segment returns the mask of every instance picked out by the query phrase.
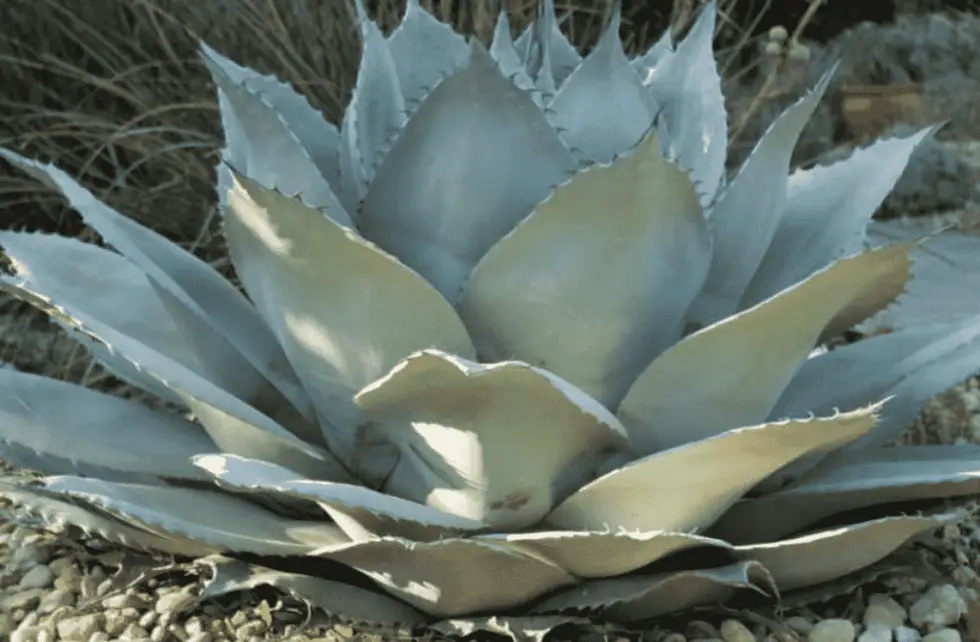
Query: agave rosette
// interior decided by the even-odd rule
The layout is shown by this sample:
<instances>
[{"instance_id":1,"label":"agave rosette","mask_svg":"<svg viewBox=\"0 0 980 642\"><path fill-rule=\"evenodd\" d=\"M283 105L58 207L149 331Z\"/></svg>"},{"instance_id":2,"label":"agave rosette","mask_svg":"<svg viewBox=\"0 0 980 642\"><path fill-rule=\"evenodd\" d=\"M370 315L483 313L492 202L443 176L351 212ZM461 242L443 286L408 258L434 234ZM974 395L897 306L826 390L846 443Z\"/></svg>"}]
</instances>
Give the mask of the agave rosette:
<instances>
[{"instance_id":1,"label":"agave rosette","mask_svg":"<svg viewBox=\"0 0 980 642\"><path fill-rule=\"evenodd\" d=\"M626 623L751 591L770 595L825 582L865 567L951 516L894 512L861 521L861 509L974 493L980 455L974 446L885 446L914 420L924 400L973 372L980 356L980 322L916 326L828 351L817 347L889 306L905 290L919 242L865 248L865 227L927 131L877 143L834 165L789 173L792 148L828 83L829 75L777 119L731 181L725 180L726 118L711 46L716 8L710 4L676 48L667 36L636 60L626 58L618 34L618 11L590 54L582 58L558 30L551 2L542 2L537 22L515 42L503 14L489 50L456 34L410 0L401 26L386 37L359 6L364 53L352 101L338 130L288 86L202 49L218 90L227 146L218 169L225 238L247 298L206 263L106 206L63 172L5 150L2 157L60 192L115 251L57 236L1 232L0 243L14 266L2 289L43 309L122 379L188 409L190 419L40 376L0 369L0 457L49 474L39 486L5 486L3 494L52 522L65 522L129 546L189 556L222 555L213 585L227 589L265 583L296 591L338 615L360 620L417 624L489 613L540 616L583 614ZM683 552L691 565L661 564ZM357 582L334 574L339 563Z\"/></svg>"}]
</instances>

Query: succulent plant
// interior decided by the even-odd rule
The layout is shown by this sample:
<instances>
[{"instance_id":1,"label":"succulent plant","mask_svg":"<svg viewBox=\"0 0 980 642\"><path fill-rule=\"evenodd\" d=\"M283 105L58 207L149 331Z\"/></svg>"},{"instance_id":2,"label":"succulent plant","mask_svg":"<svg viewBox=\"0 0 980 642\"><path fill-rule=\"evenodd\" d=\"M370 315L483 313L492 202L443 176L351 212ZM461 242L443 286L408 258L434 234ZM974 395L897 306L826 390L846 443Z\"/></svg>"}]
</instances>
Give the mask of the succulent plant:
<instances>
[{"instance_id":1,"label":"succulent plant","mask_svg":"<svg viewBox=\"0 0 980 642\"><path fill-rule=\"evenodd\" d=\"M557 27L552 1L541 2L537 21L515 41L503 13L489 50L458 35L410 0L401 25L386 37L358 6L364 53L352 100L338 129L288 86L201 49L217 88L227 144L217 170L225 239L247 298L208 264L108 207L62 171L4 150L3 158L62 194L113 250L54 235L2 231L0 242L13 267L1 288L46 312L117 376L186 410L173 414L68 383L8 369L0 369L0 457L47 474L38 484L5 484L2 494L53 524L67 524L123 545L209 560L216 574L208 594L265 583L296 592L337 615L364 621L436 626L444 618L475 623L478 615L525 616L544 629L574 614L629 623L744 593L774 596L856 572L959 513L907 512L905 503L975 493L980 454L973 446L888 446L916 417L924 400L961 380L980 365L980 320L916 326L829 349L828 340L877 314L904 293L921 240L865 248L865 227L927 131L875 143L837 164L789 173L790 152L832 73L778 118L731 181L725 177L726 115L711 49L716 8L710 3L680 43L665 38L631 61L620 43L618 10L593 51L582 59Z\"/></svg>"}]
</instances>

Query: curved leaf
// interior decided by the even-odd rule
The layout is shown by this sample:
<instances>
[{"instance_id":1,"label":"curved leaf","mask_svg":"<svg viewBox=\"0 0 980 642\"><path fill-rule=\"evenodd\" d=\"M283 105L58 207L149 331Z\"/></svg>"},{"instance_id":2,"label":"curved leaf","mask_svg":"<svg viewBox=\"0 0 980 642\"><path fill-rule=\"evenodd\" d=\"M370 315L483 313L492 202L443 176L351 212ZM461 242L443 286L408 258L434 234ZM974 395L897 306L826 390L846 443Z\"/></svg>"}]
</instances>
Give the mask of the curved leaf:
<instances>
[{"instance_id":1,"label":"curved leaf","mask_svg":"<svg viewBox=\"0 0 980 642\"><path fill-rule=\"evenodd\" d=\"M419 0L407 0L405 13L401 22L388 38L388 46L394 61L404 99L408 103L417 102L445 77L465 65L468 54L468 47L464 38L458 34L449 26L437 20L421 6Z\"/></svg>"},{"instance_id":2,"label":"curved leaf","mask_svg":"<svg viewBox=\"0 0 980 642\"><path fill-rule=\"evenodd\" d=\"M710 0L704 7L685 38L678 44L675 52L665 57L643 81L656 104L663 109L664 120L671 135L668 144L669 156L690 171L701 196L701 204L706 207L713 199L724 179L727 150L727 119L719 74L712 50L718 1Z\"/></svg>"},{"instance_id":3,"label":"curved leaf","mask_svg":"<svg viewBox=\"0 0 980 642\"><path fill-rule=\"evenodd\" d=\"M575 166L569 153L532 99L506 79L479 44L475 42L468 66L440 84L414 113L382 164L363 204L359 224L363 234L416 270L450 300L454 302L463 283L484 253L528 214L553 186L564 180Z\"/></svg>"},{"instance_id":4,"label":"curved leaf","mask_svg":"<svg viewBox=\"0 0 980 642\"><path fill-rule=\"evenodd\" d=\"M310 392L330 449L355 468L374 466L369 475L380 473L370 453L358 452L362 415L351 399L358 390L385 374L409 353L433 345L468 357L473 354L472 344L453 308L421 277L358 236L354 230L339 225L302 202L264 188L244 176L237 176L230 197L225 229L230 252L244 286L282 344L291 363Z\"/></svg>"},{"instance_id":5,"label":"curved leaf","mask_svg":"<svg viewBox=\"0 0 980 642\"><path fill-rule=\"evenodd\" d=\"M786 389L776 408L782 416L798 416L821 407L843 407L863 403L871 397L894 396L884 413L882 422L868 435L845 449L855 449L884 444L900 436L919 416L922 406L927 400L957 384L977 372L980 361L980 315L962 322L907 329L893 334L872 337L807 360L796 377ZM827 384L839 382L839 388Z\"/></svg>"},{"instance_id":6,"label":"curved leaf","mask_svg":"<svg viewBox=\"0 0 980 642\"><path fill-rule=\"evenodd\" d=\"M692 307L690 314L694 320L704 325L713 323L739 310L739 303L764 257L776 232L786 199L787 179L792 153L803 129L825 93L836 67L825 74L811 91L784 111L766 131L731 182L721 193L708 213L715 243L714 259L704 289Z\"/></svg>"},{"instance_id":7,"label":"curved leaf","mask_svg":"<svg viewBox=\"0 0 980 642\"><path fill-rule=\"evenodd\" d=\"M552 508L554 502L595 476L595 471L612 453L626 445L624 430L612 413L578 389L549 372L516 361L482 365L431 349L410 356L383 378L357 393L355 401L370 419L385 426L389 438L398 445L403 455L384 489L390 493L499 528L516 529L536 523Z\"/></svg>"},{"instance_id":8,"label":"curved leaf","mask_svg":"<svg viewBox=\"0 0 980 642\"><path fill-rule=\"evenodd\" d=\"M346 542L347 538L333 525L287 520L246 501L213 491L171 487L116 483L78 477L63 476L47 478L44 485L48 491L82 499L123 520L133 522L151 533L165 536L173 534L211 547L215 550L280 556L303 555L322 547Z\"/></svg>"},{"instance_id":9,"label":"curved leaf","mask_svg":"<svg viewBox=\"0 0 980 642\"><path fill-rule=\"evenodd\" d=\"M761 563L771 574L776 585L783 591L827 582L865 568L884 558L912 538L940 527L951 520L952 515L923 517L905 516L886 518L808 534L794 539L764 544L736 547L735 554L741 558Z\"/></svg>"},{"instance_id":10,"label":"curved leaf","mask_svg":"<svg viewBox=\"0 0 980 642\"><path fill-rule=\"evenodd\" d=\"M160 288L170 293L184 311L210 326L215 335L204 341L195 333L189 334L200 359L237 369L240 380L234 392L247 398L263 391L270 383L306 417L312 417L312 407L275 338L254 308L237 289L209 265L153 231L126 218L97 199L87 190L59 169L31 160L0 148L0 156L51 188L59 191L82 216L83 220L124 256L135 264Z\"/></svg>"},{"instance_id":11,"label":"curved leaf","mask_svg":"<svg viewBox=\"0 0 980 642\"><path fill-rule=\"evenodd\" d=\"M865 231L872 216L903 173L913 152L920 143L934 132L936 128L926 128L909 137L881 140L865 148L857 150L847 159L830 165L795 171L788 178L786 196L772 240L742 297L740 307L744 308L753 305L827 265L837 258L862 250Z\"/></svg>"},{"instance_id":12,"label":"curved leaf","mask_svg":"<svg viewBox=\"0 0 980 642\"><path fill-rule=\"evenodd\" d=\"M150 281L140 269L119 254L63 236L0 231L0 247L11 261L14 277L0 273L0 289L16 297L22 291L29 291L33 296L62 307L74 313L109 321L120 331L167 354L190 369L200 372L201 368L195 352L171 317ZM109 350L99 350L101 344L85 340L84 336L63 325L65 329L83 344L109 370L124 380L172 402L181 403L180 398ZM238 372L227 372L230 377L237 377Z\"/></svg>"},{"instance_id":13,"label":"curved leaf","mask_svg":"<svg viewBox=\"0 0 980 642\"><path fill-rule=\"evenodd\" d=\"M345 564L370 577L384 590L428 614L437 617L450 617L478 612L497 612L520 606L553 590L576 583L576 579L550 561L531 552L474 540L449 538L431 542L416 542L399 538L388 537L323 547L312 554Z\"/></svg>"},{"instance_id":14,"label":"curved leaf","mask_svg":"<svg viewBox=\"0 0 980 642\"><path fill-rule=\"evenodd\" d=\"M350 225L350 217L338 201L327 179L320 171L304 144L262 90L262 85L257 85L212 57L210 49L202 49L204 61L218 89L226 146L223 156L226 162L237 171L247 175L268 188L277 189L290 196L299 196L316 207L324 209L341 224Z\"/></svg>"},{"instance_id":15,"label":"curved leaf","mask_svg":"<svg viewBox=\"0 0 980 642\"><path fill-rule=\"evenodd\" d=\"M262 459L281 464L311 477L344 480L349 478L347 472L331 455L305 443L264 414L172 359L96 320L73 316L62 309L43 300L21 291L19 297L95 343L103 345L106 350L118 356L168 389L193 411L209 435L221 451Z\"/></svg>"},{"instance_id":16,"label":"curved leaf","mask_svg":"<svg viewBox=\"0 0 980 642\"><path fill-rule=\"evenodd\" d=\"M581 62L582 58L561 30L556 14L554 0L538 0L535 20L521 35L516 44L518 51L523 53L524 62L531 76L542 90L553 93Z\"/></svg>"},{"instance_id":17,"label":"curved leaf","mask_svg":"<svg viewBox=\"0 0 980 642\"><path fill-rule=\"evenodd\" d=\"M480 535L475 539L529 549L551 560L577 577L584 578L612 577L629 573L675 553L698 547L708 547L728 550L731 546L726 542L693 534L658 531L640 532L610 531L539 531L537 532Z\"/></svg>"},{"instance_id":18,"label":"curved leaf","mask_svg":"<svg viewBox=\"0 0 980 642\"><path fill-rule=\"evenodd\" d=\"M528 93L539 107L543 107L543 99L541 93L536 91L534 82L528 74L511 37L510 25L507 14L507 8L505 4L501 4L500 11L496 25L492 42L489 52L490 56L497 64L501 73L520 89Z\"/></svg>"},{"instance_id":19,"label":"curved leaf","mask_svg":"<svg viewBox=\"0 0 980 642\"><path fill-rule=\"evenodd\" d=\"M657 359L638 377L617 412L629 432L634 446L641 454L690 442L730 429L764 421L821 335L842 321L852 324L855 308L882 307L901 292L909 274L909 246L893 246L843 259L755 307L688 336Z\"/></svg>"},{"instance_id":20,"label":"curved leaf","mask_svg":"<svg viewBox=\"0 0 980 642\"><path fill-rule=\"evenodd\" d=\"M655 103L641 84L640 79L625 55L619 35L620 12L617 6L600 40L582 63L571 74L549 105L552 121L561 132L563 140L573 149L589 161L609 164L620 154L634 147L652 125L656 109Z\"/></svg>"},{"instance_id":21,"label":"curved leaf","mask_svg":"<svg viewBox=\"0 0 980 642\"><path fill-rule=\"evenodd\" d=\"M964 320L980 314L980 237L951 231L934 232L924 225L897 220L873 222L868 231L871 244L877 246L899 241L926 239L913 254L912 279L905 294L891 306L861 325L858 330L867 334L895 331L914 326L923 326Z\"/></svg>"},{"instance_id":22,"label":"curved leaf","mask_svg":"<svg viewBox=\"0 0 980 642\"><path fill-rule=\"evenodd\" d=\"M656 132L651 130L637 148L610 165L587 168L562 185L479 262L463 294L459 311L471 332L482 359L520 359L542 367L571 382L608 407L614 407L652 359L681 336L685 310L700 289L712 258L710 240L694 189L686 174L661 156Z\"/></svg>"},{"instance_id":23,"label":"curved leaf","mask_svg":"<svg viewBox=\"0 0 980 642\"><path fill-rule=\"evenodd\" d=\"M189 480L207 479L190 462L192 456L216 451L215 445L200 428L174 415L154 411L141 404L99 393L76 385L6 369L0 369L0 457L9 464L30 465L16 456L19 450L42 464L39 469L50 474L82 474L124 481L151 482L160 477Z\"/></svg>"},{"instance_id":24,"label":"curved leaf","mask_svg":"<svg viewBox=\"0 0 980 642\"><path fill-rule=\"evenodd\" d=\"M205 44L201 44L202 56L213 73L221 74L237 85L244 87L253 93L261 94L279 115L301 144L320 173L336 191L339 185L339 168L338 161L339 133L336 127L324 118L322 114L311 106L306 97L294 90L294 88L271 75L264 75L242 66L223 56ZM224 118L235 117L226 110L232 105L227 105L223 114Z\"/></svg>"},{"instance_id":25,"label":"curved leaf","mask_svg":"<svg viewBox=\"0 0 980 642\"><path fill-rule=\"evenodd\" d=\"M253 492L277 498L298 498L318 503L351 539L357 541L382 536L399 536L421 541L428 541L472 531L487 530L487 524L449 514L360 486L304 479L288 469L265 462L226 455L203 455L194 459L194 464L207 471L222 485L241 491Z\"/></svg>"},{"instance_id":26,"label":"curved leaf","mask_svg":"<svg viewBox=\"0 0 980 642\"><path fill-rule=\"evenodd\" d=\"M357 174L356 179L367 185L373 180L376 169L397 133L407 120L405 102L400 88L396 62L380 29L372 20L361 20L363 46L360 66L355 86L345 116L345 126L354 129L349 134L357 144L357 155L350 160L350 167ZM335 218L339 224L350 224Z\"/></svg>"},{"instance_id":27,"label":"curved leaf","mask_svg":"<svg viewBox=\"0 0 980 642\"><path fill-rule=\"evenodd\" d=\"M89 535L97 536L103 540L136 549L178 556L192 556L207 555L215 551L214 547L172 534L158 534L126 523L95 506L77 498L69 498L38 486L18 487L0 484L0 496L39 518L50 528L63 529L67 527L76 528Z\"/></svg>"},{"instance_id":28,"label":"curved leaf","mask_svg":"<svg viewBox=\"0 0 980 642\"><path fill-rule=\"evenodd\" d=\"M387 596L350 584L312 576L275 570L220 556L210 556L194 562L209 568L211 575L200 595L201 599L213 599L233 593L249 592L260 586L269 586L288 593L340 621L388 627L405 626L417 626L424 623L424 617L418 611Z\"/></svg>"},{"instance_id":29,"label":"curved leaf","mask_svg":"<svg viewBox=\"0 0 980 642\"><path fill-rule=\"evenodd\" d=\"M547 516L545 523L553 527L572 530L593 529L665 530L672 532L687 532L706 527L713 523L743 495L760 481L787 464L807 454L831 450L856 439L874 426L877 405L831 417L787 421L737 429L636 460L595 480L570 496Z\"/></svg>"},{"instance_id":30,"label":"curved leaf","mask_svg":"<svg viewBox=\"0 0 980 642\"><path fill-rule=\"evenodd\" d=\"M712 530L717 536L739 542L758 542L775 540L836 514L893 503L980 494L980 446L963 444L958 445L901 446L858 450L826 459L790 486L777 492L744 500L733 507Z\"/></svg>"},{"instance_id":31,"label":"curved leaf","mask_svg":"<svg viewBox=\"0 0 980 642\"><path fill-rule=\"evenodd\" d=\"M744 589L765 595L775 593L775 585L763 566L755 562L741 562L719 568L598 580L581 585L547 599L533 608L532 613L584 612L621 622L641 621L698 606L724 602Z\"/></svg>"}]
</instances>

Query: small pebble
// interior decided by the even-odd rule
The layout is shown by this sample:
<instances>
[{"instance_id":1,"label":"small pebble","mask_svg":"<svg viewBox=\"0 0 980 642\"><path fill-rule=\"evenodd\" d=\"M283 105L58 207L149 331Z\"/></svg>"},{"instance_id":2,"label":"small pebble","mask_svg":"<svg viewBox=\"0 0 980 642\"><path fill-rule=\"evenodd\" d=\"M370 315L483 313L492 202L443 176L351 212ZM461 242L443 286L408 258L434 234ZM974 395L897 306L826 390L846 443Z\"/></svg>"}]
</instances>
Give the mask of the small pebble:
<instances>
[{"instance_id":1,"label":"small pebble","mask_svg":"<svg viewBox=\"0 0 980 642\"><path fill-rule=\"evenodd\" d=\"M719 629L721 637L725 642L756 642L756 636L742 622L733 619L729 619L722 622Z\"/></svg>"},{"instance_id":2,"label":"small pebble","mask_svg":"<svg viewBox=\"0 0 980 642\"><path fill-rule=\"evenodd\" d=\"M0 611L32 610L37 606L41 598L45 592L43 589L30 589L21 591L0 598Z\"/></svg>"},{"instance_id":3,"label":"small pebble","mask_svg":"<svg viewBox=\"0 0 980 642\"><path fill-rule=\"evenodd\" d=\"M876 624L883 626L889 629L893 629L904 624L908 616L906 609L889 595L881 594L874 594L869 597L868 605L863 618L864 624L869 627Z\"/></svg>"},{"instance_id":4,"label":"small pebble","mask_svg":"<svg viewBox=\"0 0 980 642\"><path fill-rule=\"evenodd\" d=\"M826 619L816 623L809 636L809 642L854 642L856 635L854 624L848 620L838 619Z\"/></svg>"},{"instance_id":5,"label":"small pebble","mask_svg":"<svg viewBox=\"0 0 980 642\"><path fill-rule=\"evenodd\" d=\"M37 609L41 614L48 614L52 613L60 607L67 606L71 606L74 602L74 597L71 592L59 589L56 589L46 594L41 600Z\"/></svg>"},{"instance_id":6,"label":"small pebble","mask_svg":"<svg viewBox=\"0 0 980 642\"><path fill-rule=\"evenodd\" d=\"M922 642L961 642L961 635L957 630L949 628L943 628L929 634L922 638Z\"/></svg>"},{"instance_id":7,"label":"small pebble","mask_svg":"<svg viewBox=\"0 0 980 642\"><path fill-rule=\"evenodd\" d=\"M930 627L944 627L957 623L966 612L967 607L964 599L954 586L948 584L932 587L909 608L909 616L912 623L919 628Z\"/></svg>"},{"instance_id":8,"label":"small pebble","mask_svg":"<svg viewBox=\"0 0 980 642\"><path fill-rule=\"evenodd\" d=\"M68 642L86 642L93 634L102 630L104 622L104 616L101 612L92 614L84 615L64 619L57 623L57 630L61 640Z\"/></svg>"},{"instance_id":9,"label":"small pebble","mask_svg":"<svg viewBox=\"0 0 980 642\"><path fill-rule=\"evenodd\" d=\"M802 616L794 616L786 619L784 623L791 630L802 635L807 636L811 633L814 627L814 624Z\"/></svg>"},{"instance_id":10,"label":"small pebble","mask_svg":"<svg viewBox=\"0 0 980 642\"><path fill-rule=\"evenodd\" d=\"M51 586L55 578L54 572L47 566L42 564L37 564L25 573L18 584L21 589L41 589Z\"/></svg>"},{"instance_id":11,"label":"small pebble","mask_svg":"<svg viewBox=\"0 0 980 642\"><path fill-rule=\"evenodd\" d=\"M161 597L157 601L154 607L155 611L160 614L171 612L181 612L196 602L198 598L193 594L186 592L169 593Z\"/></svg>"},{"instance_id":12,"label":"small pebble","mask_svg":"<svg viewBox=\"0 0 980 642\"><path fill-rule=\"evenodd\" d=\"M894 629L893 633L895 642L917 642L922 639L919 631L911 627L905 626L901 626Z\"/></svg>"},{"instance_id":13,"label":"small pebble","mask_svg":"<svg viewBox=\"0 0 980 642\"><path fill-rule=\"evenodd\" d=\"M188 638L187 642L212 642L212 634L206 631L202 631L195 634Z\"/></svg>"},{"instance_id":14,"label":"small pebble","mask_svg":"<svg viewBox=\"0 0 980 642\"><path fill-rule=\"evenodd\" d=\"M94 632L87 642L110 642L110 637L106 633L102 631Z\"/></svg>"},{"instance_id":15,"label":"small pebble","mask_svg":"<svg viewBox=\"0 0 980 642\"><path fill-rule=\"evenodd\" d=\"M892 642L893 637L891 627L876 623L867 627L857 638L858 642Z\"/></svg>"}]
</instances>

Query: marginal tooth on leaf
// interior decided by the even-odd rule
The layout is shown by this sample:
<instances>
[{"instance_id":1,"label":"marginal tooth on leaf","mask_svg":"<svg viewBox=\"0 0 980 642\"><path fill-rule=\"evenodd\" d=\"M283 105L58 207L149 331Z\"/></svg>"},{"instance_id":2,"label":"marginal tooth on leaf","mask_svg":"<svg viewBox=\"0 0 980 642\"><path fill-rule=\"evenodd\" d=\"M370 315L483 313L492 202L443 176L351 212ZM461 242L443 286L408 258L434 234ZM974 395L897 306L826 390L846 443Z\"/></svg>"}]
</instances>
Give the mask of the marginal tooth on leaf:
<instances>
[{"instance_id":1,"label":"marginal tooth on leaf","mask_svg":"<svg viewBox=\"0 0 980 642\"><path fill-rule=\"evenodd\" d=\"M548 105L554 125L563 131L563 138L568 145L579 150L589 162L609 163L618 155L634 147L651 125L656 111L656 104L641 84L640 79L625 55L619 35L620 14L615 10L598 43L581 64L574 70Z\"/></svg>"},{"instance_id":2,"label":"marginal tooth on leaf","mask_svg":"<svg viewBox=\"0 0 980 642\"><path fill-rule=\"evenodd\" d=\"M214 491L162 486L116 483L78 477L60 476L45 479L45 487L48 491L69 497L77 497L125 521L133 521L149 531L162 537L173 535L212 546L212 550L267 555L304 555L316 549L348 540L335 526L326 523L311 526L306 522L297 522L280 517L244 500Z\"/></svg>"},{"instance_id":3,"label":"marginal tooth on leaf","mask_svg":"<svg viewBox=\"0 0 980 642\"><path fill-rule=\"evenodd\" d=\"M643 575L592 581L550 597L533 608L532 613L541 614L569 612L592 614L622 622L640 621L697 606L722 602L745 590L766 595L778 595L775 583L763 565L753 561L747 561L720 568L682 571L652 575Z\"/></svg>"},{"instance_id":4,"label":"marginal tooth on leaf","mask_svg":"<svg viewBox=\"0 0 980 642\"><path fill-rule=\"evenodd\" d=\"M807 534L788 540L736 547L735 554L738 558L760 562L770 573L781 592L831 581L872 565L891 553L911 539L956 520L957 515L951 513L943 515L890 517Z\"/></svg>"},{"instance_id":5,"label":"marginal tooth on leaf","mask_svg":"<svg viewBox=\"0 0 980 642\"><path fill-rule=\"evenodd\" d=\"M806 455L833 450L853 441L874 427L879 406L875 405L855 411L817 419L782 421L733 430L638 459L597 479L579 490L554 509L544 521L548 526L563 529L609 529L664 530L674 532L694 532L715 522L748 491L761 481L784 466ZM724 468L717 464L726 461Z\"/></svg>"},{"instance_id":6,"label":"marginal tooth on leaf","mask_svg":"<svg viewBox=\"0 0 980 642\"><path fill-rule=\"evenodd\" d=\"M206 567L210 573L209 579L205 581L200 599L211 599L220 598L232 593L249 592L261 586L269 586L290 594L295 598L323 611L334 620L351 624L379 627L411 627L423 624L426 618L418 611L382 594L342 582L271 569L218 555L213 555L195 561L196 565Z\"/></svg>"},{"instance_id":7,"label":"marginal tooth on leaf","mask_svg":"<svg viewBox=\"0 0 980 642\"><path fill-rule=\"evenodd\" d=\"M588 167L560 186L478 262L466 286L458 308L483 359L519 359L542 366L570 381L608 407L615 408L637 376L654 357L681 337L684 313L701 288L711 259L711 240L694 191L686 173L661 157L656 131L651 129L636 147L609 165Z\"/></svg>"},{"instance_id":8,"label":"marginal tooth on leaf","mask_svg":"<svg viewBox=\"0 0 980 642\"><path fill-rule=\"evenodd\" d=\"M839 261L756 306L686 337L651 363L633 384L617 411L639 452L647 453L700 439L735 427L754 424L765 420L819 339L834 335L895 298L902 290L909 275L909 244L865 252Z\"/></svg>"},{"instance_id":9,"label":"marginal tooth on leaf","mask_svg":"<svg viewBox=\"0 0 980 642\"><path fill-rule=\"evenodd\" d=\"M388 438L399 446L403 456L385 488L387 492L498 528L513 529L529 526L539 521L562 497L595 476L593 471L613 452L625 446L625 431L609 411L580 390L551 373L517 361L484 365L434 350L426 350L407 357L387 375L358 392L354 400L368 418L385 427ZM401 483L408 475L433 482L408 485ZM562 479L574 479L569 488L560 488Z\"/></svg>"},{"instance_id":10,"label":"marginal tooth on leaf","mask_svg":"<svg viewBox=\"0 0 980 642\"><path fill-rule=\"evenodd\" d=\"M721 89L721 78L718 72L712 47L715 30L717 7L717 0L710 0L704 7L685 38L678 44L675 52L647 75L643 82L656 104L664 109L664 117L672 134L667 146L681 166L691 171L703 194L702 205L707 207L724 181L728 134L724 98Z\"/></svg>"},{"instance_id":11,"label":"marginal tooth on leaf","mask_svg":"<svg viewBox=\"0 0 980 642\"><path fill-rule=\"evenodd\" d=\"M704 289L688 313L698 322L706 325L720 320L739 310L739 303L764 257L778 226L786 199L787 178L793 151L800 135L827 89L837 66L825 73L813 89L783 112L768 129L743 164L735 178L721 191L708 213L715 243L715 257Z\"/></svg>"},{"instance_id":12,"label":"marginal tooth on leaf","mask_svg":"<svg viewBox=\"0 0 980 642\"><path fill-rule=\"evenodd\" d=\"M359 222L360 231L429 280L449 301L456 301L460 287L483 254L518 223L549 190L575 168L573 159L532 99L504 77L482 46L474 39L469 65L442 82L429 94L406 125L383 162L364 201Z\"/></svg>"},{"instance_id":13,"label":"marginal tooth on leaf","mask_svg":"<svg viewBox=\"0 0 980 642\"><path fill-rule=\"evenodd\" d=\"M935 133L936 127L930 127L904 138L885 139L855 151L846 159L833 164L797 170L788 177L786 201L770 245L741 299L740 308L749 307L827 265L837 258L863 250L868 222L904 171L912 154L922 142Z\"/></svg>"}]
</instances>

